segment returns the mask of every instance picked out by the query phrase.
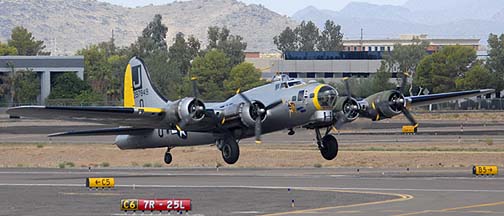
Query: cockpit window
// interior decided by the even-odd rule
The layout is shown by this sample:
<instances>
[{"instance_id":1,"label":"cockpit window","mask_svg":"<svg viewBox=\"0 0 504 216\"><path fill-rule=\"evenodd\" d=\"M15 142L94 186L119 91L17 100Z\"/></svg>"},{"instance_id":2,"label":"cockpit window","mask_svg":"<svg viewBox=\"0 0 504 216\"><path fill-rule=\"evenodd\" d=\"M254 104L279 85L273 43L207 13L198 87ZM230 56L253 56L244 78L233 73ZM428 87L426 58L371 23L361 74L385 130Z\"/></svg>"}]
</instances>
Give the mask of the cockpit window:
<instances>
[{"instance_id":1,"label":"cockpit window","mask_svg":"<svg viewBox=\"0 0 504 216\"><path fill-rule=\"evenodd\" d=\"M323 86L319 91L317 97L320 106L332 107L335 105L337 97L337 93L335 89L329 86Z\"/></svg>"},{"instance_id":2,"label":"cockpit window","mask_svg":"<svg viewBox=\"0 0 504 216\"><path fill-rule=\"evenodd\" d=\"M294 82L290 82L288 83L289 87L296 86L296 85L300 85L303 83L300 81L292 81Z\"/></svg>"},{"instance_id":3,"label":"cockpit window","mask_svg":"<svg viewBox=\"0 0 504 216\"><path fill-rule=\"evenodd\" d=\"M304 90L302 90L298 92L298 101L302 101L303 100Z\"/></svg>"}]
</instances>

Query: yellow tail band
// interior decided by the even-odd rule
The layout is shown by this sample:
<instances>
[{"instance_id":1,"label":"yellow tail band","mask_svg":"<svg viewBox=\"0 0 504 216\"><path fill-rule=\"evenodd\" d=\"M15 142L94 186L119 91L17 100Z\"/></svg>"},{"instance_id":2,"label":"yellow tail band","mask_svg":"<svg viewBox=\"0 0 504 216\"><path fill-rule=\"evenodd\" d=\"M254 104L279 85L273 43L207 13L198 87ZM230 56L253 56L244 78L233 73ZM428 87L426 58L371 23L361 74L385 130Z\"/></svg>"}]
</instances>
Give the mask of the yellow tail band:
<instances>
[{"instance_id":1,"label":"yellow tail band","mask_svg":"<svg viewBox=\"0 0 504 216\"><path fill-rule=\"evenodd\" d=\"M124 79L124 95L124 107L135 107L135 103L133 91L132 75L132 71L131 66L129 63L126 68Z\"/></svg>"}]
</instances>

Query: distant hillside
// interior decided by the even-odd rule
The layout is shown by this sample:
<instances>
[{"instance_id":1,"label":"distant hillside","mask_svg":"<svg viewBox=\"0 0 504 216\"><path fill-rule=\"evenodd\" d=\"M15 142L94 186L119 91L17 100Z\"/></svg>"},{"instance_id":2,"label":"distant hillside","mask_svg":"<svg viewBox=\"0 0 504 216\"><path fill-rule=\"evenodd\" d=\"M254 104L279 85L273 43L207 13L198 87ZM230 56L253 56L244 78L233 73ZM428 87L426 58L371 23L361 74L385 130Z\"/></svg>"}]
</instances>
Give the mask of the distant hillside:
<instances>
[{"instance_id":1,"label":"distant hillside","mask_svg":"<svg viewBox=\"0 0 504 216\"><path fill-rule=\"evenodd\" d=\"M322 27L325 20L330 19L341 25L346 38L358 38L360 35L360 29L364 28L364 38L396 38L401 34L413 34L426 33L434 37L440 37L449 38L460 37L481 38L484 43L489 33L504 33L504 0L484 0L480 1L466 0L410 0L403 6L379 5L364 3L358 3L354 2L350 3L340 11L320 10L311 6L299 11L293 15L293 18L299 21L304 20L312 20Z\"/></svg>"},{"instance_id":2,"label":"distant hillside","mask_svg":"<svg viewBox=\"0 0 504 216\"><path fill-rule=\"evenodd\" d=\"M233 0L204 0L182 1L165 5L134 8L128 8L92 0L1 0L0 5L0 41L6 41L10 36L10 30L17 25L22 25L29 29L37 38L45 41L48 49L59 54L74 54L76 50L80 49L90 44L107 40L111 37L113 29L116 42L120 45L127 45L134 42L148 22L158 13L163 15L163 22L169 29L167 41L171 44L173 36L178 32L182 32L188 35L194 35L205 43L207 28L214 25L221 26L226 26L230 29L232 34L238 34L244 37L248 45L248 50L261 51L267 51L274 47L272 38L286 27L297 25L294 21L289 18L278 14L258 5L249 5Z\"/></svg>"}]
</instances>

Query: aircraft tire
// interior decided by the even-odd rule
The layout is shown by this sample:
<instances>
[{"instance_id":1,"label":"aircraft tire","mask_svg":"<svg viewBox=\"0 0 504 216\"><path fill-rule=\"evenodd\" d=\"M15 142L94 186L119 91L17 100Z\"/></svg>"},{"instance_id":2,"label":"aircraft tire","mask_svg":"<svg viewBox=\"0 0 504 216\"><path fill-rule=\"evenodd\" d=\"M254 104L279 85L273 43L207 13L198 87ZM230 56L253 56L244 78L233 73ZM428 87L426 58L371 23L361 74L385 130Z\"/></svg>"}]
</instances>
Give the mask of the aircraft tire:
<instances>
[{"instance_id":1,"label":"aircraft tire","mask_svg":"<svg viewBox=\"0 0 504 216\"><path fill-rule=\"evenodd\" d=\"M167 152L166 152L164 157L164 161L166 164L170 164L172 161L172 157L171 153Z\"/></svg>"},{"instance_id":2,"label":"aircraft tire","mask_svg":"<svg viewBox=\"0 0 504 216\"><path fill-rule=\"evenodd\" d=\"M232 139L226 139L223 144L221 150L223 160L228 164L232 164L236 163L239 157L239 148L238 144L235 140L231 138Z\"/></svg>"},{"instance_id":3,"label":"aircraft tire","mask_svg":"<svg viewBox=\"0 0 504 216\"><path fill-rule=\"evenodd\" d=\"M336 158L338 151L338 144L337 140L334 136L329 134L329 135L324 136L322 140L322 143L324 147L320 149L322 155L324 159L328 160L332 160L335 158Z\"/></svg>"}]
</instances>

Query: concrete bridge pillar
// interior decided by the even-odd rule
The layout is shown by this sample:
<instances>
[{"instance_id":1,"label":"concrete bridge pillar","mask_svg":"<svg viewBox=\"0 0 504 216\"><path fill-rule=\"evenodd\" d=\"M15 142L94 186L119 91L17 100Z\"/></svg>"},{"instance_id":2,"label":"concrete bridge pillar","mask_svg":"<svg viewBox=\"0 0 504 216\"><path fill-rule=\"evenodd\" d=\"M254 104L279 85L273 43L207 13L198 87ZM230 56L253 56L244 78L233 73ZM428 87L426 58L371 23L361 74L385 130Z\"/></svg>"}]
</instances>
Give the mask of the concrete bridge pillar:
<instances>
[{"instance_id":1,"label":"concrete bridge pillar","mask_svg":"<svg viewBox=\"0 0 504 216\"><path fill-rule=\"evenodd\" d=\"M40 73L40 93L39 104L44 104L45 102L45 101L49 95L51 90L51 72L49 71L44 71Z\"/></svg>"}]
</instances>

